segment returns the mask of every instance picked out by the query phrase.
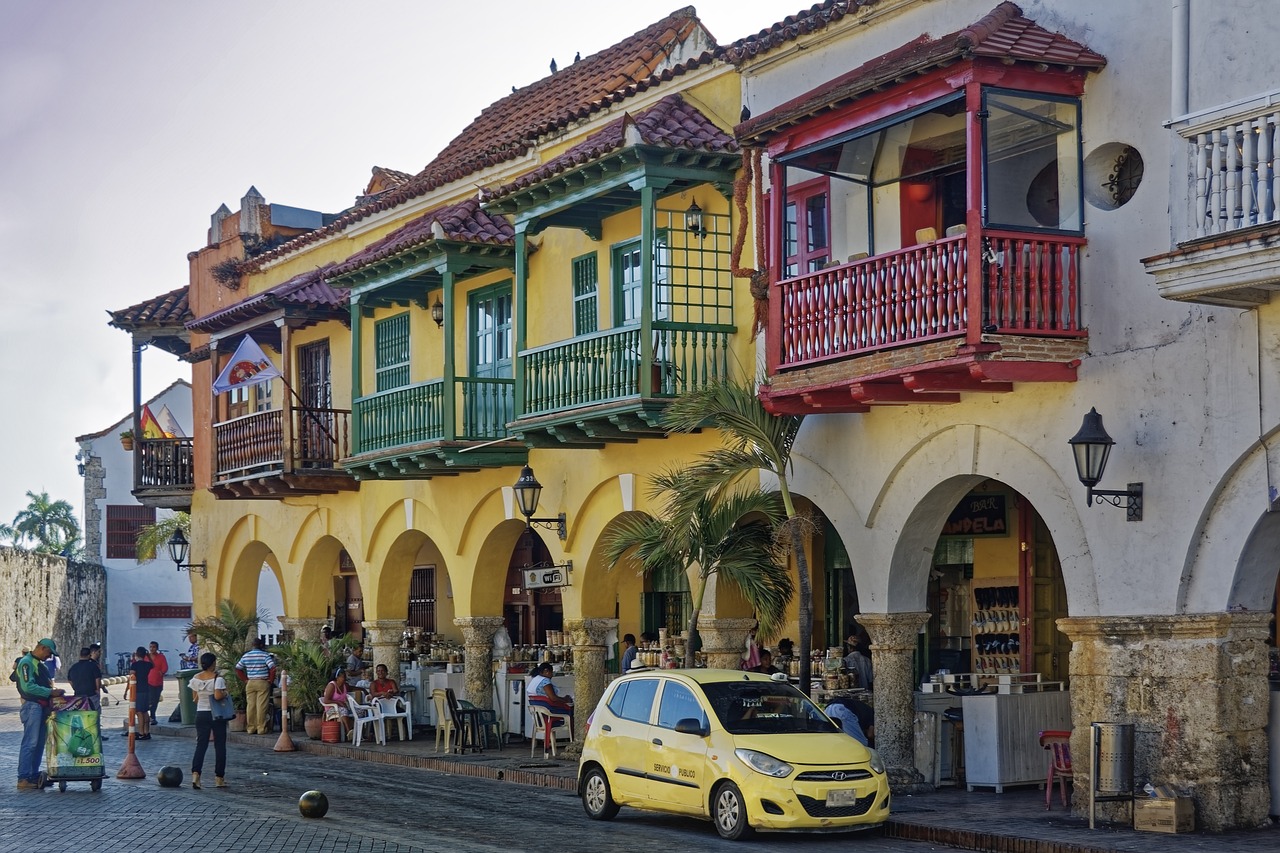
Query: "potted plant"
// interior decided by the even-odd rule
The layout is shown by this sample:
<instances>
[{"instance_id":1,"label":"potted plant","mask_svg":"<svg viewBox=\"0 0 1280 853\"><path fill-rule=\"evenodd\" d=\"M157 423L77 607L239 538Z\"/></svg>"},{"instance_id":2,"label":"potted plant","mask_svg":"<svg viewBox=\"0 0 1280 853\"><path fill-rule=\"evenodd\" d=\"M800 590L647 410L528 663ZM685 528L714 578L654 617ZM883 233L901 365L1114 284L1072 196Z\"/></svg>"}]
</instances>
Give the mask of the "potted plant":
<instances>
[{"instance_id":1,"label":"potted plant","mask_svg":"<svg viewBox=\"0 0 1280 853\"><path fill-rule=\"evenodd\" d=\"M219 602L216 615L197 619L187 627L187 631L195 633L201 650L214 653L217 658L217 669L226 681L227 688L237 712L237 718L228 727L235 731L243 731L246 702L245 684L235 676L235 665L251 646L252 640L258 636L258 625L268 617L264 612L252 612L230 600L224 599Z\"/></svg>"},{"instance_id":2,"label":"potted plant","mask_svg":"<svg viewBox=\"0 0 1280 853\"><path fill-rule=\"evenodd\" d=\"M130 428L118 434L123 448L126 451L132 451L134 442L134 433Z\"/></svg>"},{"instance_id":3,"label":"potted plant","mask_svg":"<svg viewBox=\"0 0 1280 853\"><path fill-rule=\"evenodd\" d=\"M275 646L270 649L278 664L284 671L287 679L289 708L302 713L305 732L312 739L319 739L322 720L321 695L337 669L345 664L344 650L356 644L355 638L350 635L331 638L328 652L319 641L297 638Z\"/></svg>"}]
</instances>

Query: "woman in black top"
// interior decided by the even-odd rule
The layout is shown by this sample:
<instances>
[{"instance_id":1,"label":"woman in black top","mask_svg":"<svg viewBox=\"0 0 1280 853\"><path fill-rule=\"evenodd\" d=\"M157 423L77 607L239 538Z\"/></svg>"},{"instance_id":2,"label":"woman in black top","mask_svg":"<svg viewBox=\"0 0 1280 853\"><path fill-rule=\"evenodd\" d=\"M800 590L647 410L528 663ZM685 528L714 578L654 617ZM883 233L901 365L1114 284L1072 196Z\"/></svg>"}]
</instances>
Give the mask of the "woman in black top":
<instances>
[{"instance_id":1,"label":"woman in black top","mask_svg":"<svg viewBox=\"0 0 1280 853\"><path fill-rule=\"evenodd\" d=\"M150 740L148 711L149 703L148 676L153 665L149 658L147 648L139 646L134 653L132 662L129 667L129 671L134 674L136 690L134 705L135 711L133 717L135 721L138 740Z\"/></svg>"}]
</instances>

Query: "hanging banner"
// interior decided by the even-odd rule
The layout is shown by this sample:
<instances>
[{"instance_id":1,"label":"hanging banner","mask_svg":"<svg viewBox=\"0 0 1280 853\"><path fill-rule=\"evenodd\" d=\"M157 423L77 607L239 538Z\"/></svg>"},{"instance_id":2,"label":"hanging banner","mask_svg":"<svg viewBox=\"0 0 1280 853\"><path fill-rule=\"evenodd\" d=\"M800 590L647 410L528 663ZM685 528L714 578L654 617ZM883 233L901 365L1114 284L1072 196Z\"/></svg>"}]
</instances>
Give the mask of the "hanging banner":
<instances>
[{"instance_id":1,"label":"hanging banner","mask_svg":"<svg viewBox=\"0 0 1280 853\"><path fill-rule=\"evenodd\" d=\"M235 388L283 376L251 336L245 335L229 361L213 384L213 392L224 393Z\"/></svg>"}]
</instances>

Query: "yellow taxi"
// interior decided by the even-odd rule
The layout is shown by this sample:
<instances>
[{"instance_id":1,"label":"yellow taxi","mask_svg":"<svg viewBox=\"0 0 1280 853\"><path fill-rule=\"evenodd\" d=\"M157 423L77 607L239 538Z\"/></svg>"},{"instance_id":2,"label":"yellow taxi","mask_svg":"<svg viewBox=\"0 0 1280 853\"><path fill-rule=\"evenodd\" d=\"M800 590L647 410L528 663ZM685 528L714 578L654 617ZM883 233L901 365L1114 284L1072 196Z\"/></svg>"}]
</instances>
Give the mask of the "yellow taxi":
<instances>
[{"instance_id":1,"label":"yellow taxi","mask_svg":"<svg viewBox=\"0 0 1280 853\"><path fill-rule=\"evenodd\" d=\"M875 827L890 816L890 793L885 771L876 753L846 734L783 676L710 669L685 669L630 672L611 683L590 719L579 766L578 789L588 817L610 821L623 806L709 818L723 838L740 839L755 830L848 830Z\"/></svg>"}]
</instances>

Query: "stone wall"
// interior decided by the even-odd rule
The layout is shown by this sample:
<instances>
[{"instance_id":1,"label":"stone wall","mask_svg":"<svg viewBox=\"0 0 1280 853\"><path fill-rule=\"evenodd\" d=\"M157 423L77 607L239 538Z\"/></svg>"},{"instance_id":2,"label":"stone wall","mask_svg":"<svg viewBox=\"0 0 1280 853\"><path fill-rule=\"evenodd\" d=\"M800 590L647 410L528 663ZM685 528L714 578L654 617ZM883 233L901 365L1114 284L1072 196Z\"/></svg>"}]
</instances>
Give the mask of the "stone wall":
<instances>
[{"instance_id":1,"label":"stone wall","mask_svg":"<svg viewBox=\"0 0 1280 853\"><path fill-rule=\"evenodd\" d=\"M39 554L11 548L0 548L0 583L6 591L6 604L0 611L0 649L5 661L12 662L24 647L28 648L44 636L56 641L64 669L77 659L80 647L103 640L106 630L106 573L101 565L68 561L61 557Z\"/></svg>"}]
</instances>

